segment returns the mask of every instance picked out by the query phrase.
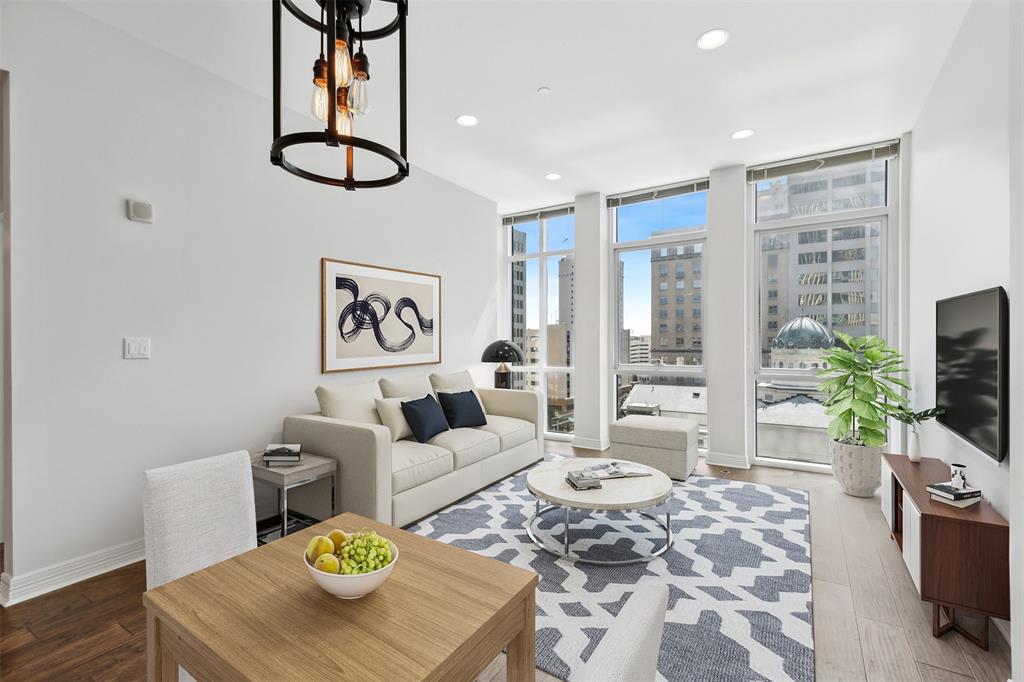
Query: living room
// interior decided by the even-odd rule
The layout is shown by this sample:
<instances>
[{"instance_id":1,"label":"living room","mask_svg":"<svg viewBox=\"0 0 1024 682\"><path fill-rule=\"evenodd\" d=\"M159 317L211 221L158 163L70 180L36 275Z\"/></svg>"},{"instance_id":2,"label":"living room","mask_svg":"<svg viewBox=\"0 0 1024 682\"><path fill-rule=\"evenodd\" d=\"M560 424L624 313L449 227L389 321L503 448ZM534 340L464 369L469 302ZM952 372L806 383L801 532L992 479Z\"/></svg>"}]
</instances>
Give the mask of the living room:
<instances>
[{"instance_id":1,"label":"living room","mask_svg":"<svg viewBox=\"0 0 1024 682\"><path fill-rule=\"evenodd\" d=\"M0 677L97 679L210 678L817 680L1003 680L1024 678L1024 628L1009 625L1024 605L1024 468L1009 465L1022 441L1022 350L1024 233L1024 8L1016 1L832 2L629 2L471 0L45 1L0 4L0 208L3 228L0 503ZM610 460L632 475L576 491L566 475ZM960 480L955 508L925 486ZM354 600L334 595L373 578L382 581ZM951 352L942 342L952 333L967 340Z\"/></svg>"}]
</instances>

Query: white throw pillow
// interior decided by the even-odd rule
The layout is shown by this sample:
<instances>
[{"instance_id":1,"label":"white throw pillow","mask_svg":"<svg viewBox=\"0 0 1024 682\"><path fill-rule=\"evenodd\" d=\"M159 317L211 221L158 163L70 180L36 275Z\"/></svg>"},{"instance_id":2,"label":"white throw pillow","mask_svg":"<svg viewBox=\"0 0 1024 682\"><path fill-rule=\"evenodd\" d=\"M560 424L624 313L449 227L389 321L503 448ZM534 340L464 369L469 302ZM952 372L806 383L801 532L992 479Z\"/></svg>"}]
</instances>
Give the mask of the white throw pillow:
<instances>
[{"instance_id":1,"label":"white throw pillow","mask_svg":"<svg viewBox=\"0 0 1024 682\"><path fill-rule=\"evenodd\" d=\"M316 395L319 402L321 414L326 417L349 420L364 423L381 424L376 408L375 400L383 397L377 381L360 384L334 387L318 386L316 390Z\"/></svg>"},{"instance_id":2,"label":"white throw pillow","mask_svg":"<svg viewBox=\"0 0 1024 682\"><path fill-rule=\"evenodd\" d=\"M402 401L407 402L412 399L406 397L392 398L376 399L375 404L381 423L390 429L392 442L414 437L413 433L402 411Z\"/></svg>"},{"instance_id":3,"label":"white throw pillow","mask_svg":"<svg viewBox=\"0 0 1024 682\"><path fill-rule=\"evenodd\" d=\"M382 378L379 383L381 393L383 398L389 398L406 397L409 399L417 399L434 393L429 380L424 376L393 379L389 378Z\"/></svg>"},{"instance_id":4,"label":"white throw pillow","mask_svg":"<svg viewBox=\"0 0 1024 682\"><path fill-rule=\"evenodd\" d=\"M463 371L444 375L433 373L430 376L430 382L433 388L436 393L454 393L463 392L467 390L472 390L486 415L486 409L472 377L468 371Z\"/></svg>"}]
</instances>

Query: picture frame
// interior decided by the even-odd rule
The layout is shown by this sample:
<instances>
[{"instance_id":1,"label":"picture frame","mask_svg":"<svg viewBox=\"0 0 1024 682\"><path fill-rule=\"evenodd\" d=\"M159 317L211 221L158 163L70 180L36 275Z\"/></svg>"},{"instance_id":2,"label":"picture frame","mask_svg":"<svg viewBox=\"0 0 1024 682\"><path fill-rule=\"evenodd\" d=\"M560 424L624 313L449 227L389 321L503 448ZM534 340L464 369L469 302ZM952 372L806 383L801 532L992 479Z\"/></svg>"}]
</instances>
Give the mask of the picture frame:
<instances>
[{"instance_id":1,"label":"picture frame","mask_svg":"<svg viewBox=\"0 0 1024 682\"><path fill-rule=\"evenodd\" d=\"M321 373L328 373L418 365L437 364L441 362L441 275L335 259L321 258Z\"/></svg>"}]
</instances>

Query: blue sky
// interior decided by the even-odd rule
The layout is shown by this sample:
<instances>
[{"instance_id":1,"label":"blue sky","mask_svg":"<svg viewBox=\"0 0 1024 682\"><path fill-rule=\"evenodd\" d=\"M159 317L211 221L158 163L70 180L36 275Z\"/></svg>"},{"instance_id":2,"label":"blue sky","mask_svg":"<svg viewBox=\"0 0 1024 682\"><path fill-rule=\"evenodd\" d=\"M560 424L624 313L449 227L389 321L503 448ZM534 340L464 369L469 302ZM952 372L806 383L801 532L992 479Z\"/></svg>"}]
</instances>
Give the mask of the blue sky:
<instances>
[{"instance_id":1,"label":"blue sky","mask_svg":"<svg viewBox=\"0 0 1024 682\"><path fill-rule=\"evenodd\" d=\"M707 223L707 192L697 192L659 200L618 207L617 221L619 242L647 239L655 232L701 227ZM623 252L620 258L624 265L624 324L635 334L650 335L651 291L650 251ZM539 322L539 261L531 258L526 264L526 319L528 328L537 329ZM570 249L575 247L573 215L547 220L547 251ZM550 257L548 261L548 321L553 324L558 318L558 257ZM526 253L535 253L540 250L539 224L535 223L516 225L516 229L526 232Z\"/></svg>"}]
</instances>

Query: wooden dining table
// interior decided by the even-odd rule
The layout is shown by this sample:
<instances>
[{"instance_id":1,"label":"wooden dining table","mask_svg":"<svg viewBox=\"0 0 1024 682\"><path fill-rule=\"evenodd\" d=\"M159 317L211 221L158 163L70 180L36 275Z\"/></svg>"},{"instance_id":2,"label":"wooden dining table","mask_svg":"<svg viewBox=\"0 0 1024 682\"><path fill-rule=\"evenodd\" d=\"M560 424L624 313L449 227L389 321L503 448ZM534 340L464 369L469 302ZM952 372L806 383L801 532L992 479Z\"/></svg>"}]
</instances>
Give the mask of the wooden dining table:
<instances>
[{"instance_id":1,"label":"wooden dining table","mask_svg":"<svg viewBox=\"0 0 1024 682\"><path fill-rule=\"evenodd\" d=\"M199 680L471 680L506 648L508 681L535 679L535 590L537 574L348 512L146 592L143 597L147 615L147 673L149 680L176 680L179 665ZM305 565L304 551L310 538L336 528L347 531L373 530L394 542L400 553L390 577L379 589L361 598L349 600L334 597L315 584Z\"/></svg>"}]
</instances>

